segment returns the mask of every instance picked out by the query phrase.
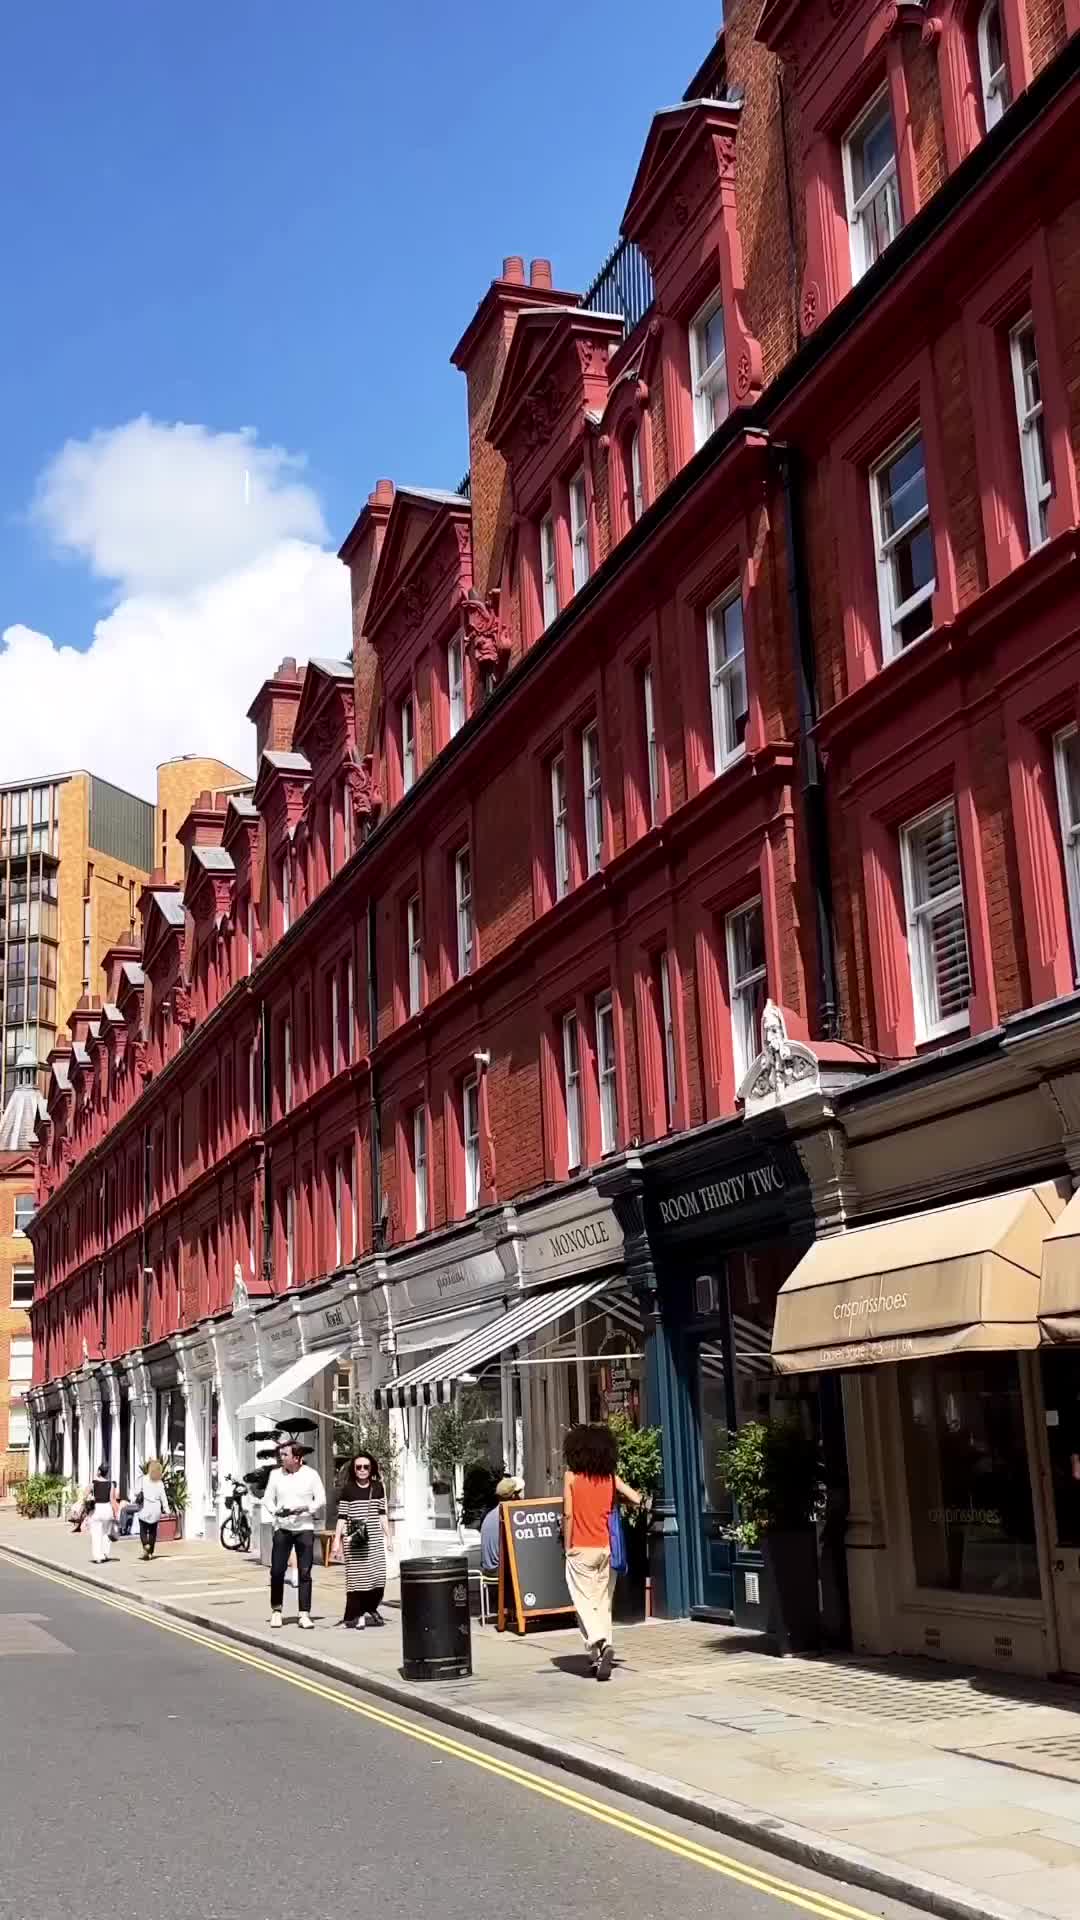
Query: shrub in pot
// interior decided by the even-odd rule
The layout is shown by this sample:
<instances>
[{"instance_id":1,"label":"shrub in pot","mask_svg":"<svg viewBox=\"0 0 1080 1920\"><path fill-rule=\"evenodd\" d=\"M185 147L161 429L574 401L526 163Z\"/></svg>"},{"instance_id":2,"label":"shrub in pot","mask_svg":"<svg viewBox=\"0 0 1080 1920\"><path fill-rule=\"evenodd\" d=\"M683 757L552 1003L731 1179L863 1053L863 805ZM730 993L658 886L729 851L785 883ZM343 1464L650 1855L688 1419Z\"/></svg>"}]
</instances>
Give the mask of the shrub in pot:
<instances>
[{"instance_id":1,"label":"shrub in pot","mask_svg":"<svg viewBox=\"0 0 1080 1920\"><path fill-rule=\"evenodd\" d=\"M22 1518L45 1517L54 1509L59 1513L64 1494L65 1482L62 1476L35 1473L16 1485L15 1492L16 1511Z\"/></svg>"},{"instance_id":2,"label":"shrub in pot","mask_svg":"<svg viewBox=\"0 0 1080 1920\"><path fill-rule=\"evenodd\" d=\"M618 1449L616 1467L617 1477L643 1495L642 1507L622 1510L628 1562L627 1573L619 1580L615 1598L615 1616L621 1621L645 1618L645 1584L648 1571L650 1510L652 1498L661 1481L662 1473L661 1430L657 1427L638 1427L628 1415L620 1413L609 1416L607 1424L615 1436Z\"/></svg>"},{"instance_id":3,"label":"shrub in pot","mask_svg":"<svg viewBox=\"0 0 1080 1920\"><path fill-rule=\"evenodd\" d=\"M163 1477L166 1495L171 1513L162 1516L159 1526L158 1539L163 1541L182 1537L184 1516L188 1500L188 1489L186 1476L182 1470L166 1466Z\"/></svg>"},{"instance_id":4,"label":"shrub in pot","mask_svg":"<svg viewBox=\"0 0 1080 1920\"><path fill-rule=\"evenodd\" d=\"M820 1642L816 1523L824 1507L824 1486L816 1444L808 1437L796 1414L788 1414L763 1421L750 1422L729 1436L716 1465L736 1504L738 1517L728 1533L742 1547L762 1549L766 1567L770 1626L782 1653L816 1650Z\"/></svg>"}]
</instances>

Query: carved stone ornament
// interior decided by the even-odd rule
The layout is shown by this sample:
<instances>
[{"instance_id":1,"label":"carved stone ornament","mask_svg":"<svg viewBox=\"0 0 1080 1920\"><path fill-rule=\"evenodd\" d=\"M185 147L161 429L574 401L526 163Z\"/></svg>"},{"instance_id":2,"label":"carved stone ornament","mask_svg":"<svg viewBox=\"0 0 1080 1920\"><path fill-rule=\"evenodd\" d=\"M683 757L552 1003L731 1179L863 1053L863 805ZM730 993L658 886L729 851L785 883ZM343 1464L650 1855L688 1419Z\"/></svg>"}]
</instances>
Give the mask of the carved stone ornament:
<instances>
[{"instance_id":1,"label":"carved stone ornament","mask_svg":"<svg viewBox=\"0 0 1080 1920\"><path fill-rule=\"evenodd\" d=\"M195 1025L195 1015L189 989L182 983L178 983L173 990L173 1004L174 1018L182 1030L187 1031Z\"/></svg>"},{"instance_id":2,"label":"carved stone ornament","mask_svg":"<svg viewBox=\"0 0 1080 1920\"><path fill-rule=\"evenodd\" d=\"M524 435L527 446L533 448L543 444L549 439L561 405L560 397L553 375L547 374L526 398L524 413Z\"/></svg>"},{"instance_id":3,"label":"carved stone ornament","mask_svg":"<svg viewBox=\"0 0 1080 1920\"><path fill-rule=\"evenodd\" d=\"M820 288L816 280L809 280L804 283L800 311L800 317L803 334L809 334L814 330L820 314L821 300Z\"/></svg>"},{"instance_id":4,"label":"carved stone ornament","mask_svg":"<svg viewBox=\"0 0 1080 1920\"><path fill-rule=\"evenodd\" d=\"M741 353L737 364L735 382L735 390L738 398L744 399L749 392L752 382L752 364L749 351L744 348Z\"/></svg>"},{"instance_id":5,"label":"carved stone ornament","mask_svg":"<svg viewBox=\"0 0 1080 1920\"><path fill-rule=\"evenodd\" d=\"M232 1303L232 1310L234 1314L247 1308L249 1304L249 1296L247 1287L244 1281L240 1262L235 1262L233 1271L234 1285Z\"/></svg>"},{"instance_id":6,"label":"carved stone ornament","mask_svg":"<svg viewBox=\"0 0 1080 1920\"><path fill-rule=\"evenodd\" d=\"M366 755L360 760L350 756L346 771L346 778L355 818L361 822L370 822L381 808L382 799L372 755Z\"/></svg>"},{"instance_id":7,"label":"carved stone ornament","mask_svg":"<svg viewBox=\"0 0 1080 1920\"><path fill-rule=\"evenodd\" d=\"M139 1036L132 1041L132 1053L136 1071L144 1082L150 1078L150 1064L147 1043L143 1037Z\"/></svg>"},{"instance_id":8,"label":"carved stone ornament","mask_svg":"<svg viewBox=\"0 0 1080 1920\"><path fill-rule=\"evenodd\" d=\"M465 639L475 667L478 671L499 670L506 664L511 646L510 636L499 616L499 593L497 589L492 591L485 600L471 588L462 605Z\"/></svg>"},{"instance_id":9,"label":"carved stone ornament","mask_svg":"<svg viewBox=\"0 0 1080 1920\"><path fill-rule=\"evenodd\" d=\"M820 1090L820 1071L817 1057L809 1046L789 1038L782 1010L770 998L766 1002L762 1018L762 1049L738 1088L738 1097L744 1105L744 1118Z\"/></svg>"}]
</instances>

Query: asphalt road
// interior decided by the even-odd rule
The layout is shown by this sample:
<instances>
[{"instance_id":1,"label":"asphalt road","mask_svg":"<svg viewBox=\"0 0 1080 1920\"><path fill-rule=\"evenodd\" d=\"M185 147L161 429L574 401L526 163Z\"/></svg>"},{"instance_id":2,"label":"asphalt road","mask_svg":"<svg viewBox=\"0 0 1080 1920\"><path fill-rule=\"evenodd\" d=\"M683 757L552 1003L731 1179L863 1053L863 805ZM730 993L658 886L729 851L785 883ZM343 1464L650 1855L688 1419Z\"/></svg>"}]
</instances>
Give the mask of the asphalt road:
<instances>
[{"instance_id":1,"label":"asphalt road","mask_svg":"<svg viewBox=\"0 0 1080 1920\"><path fill-rule=\"evenodd\" d=\"M0 1559L0 1915L6 1920L272 1920L343 1915L372 1920L679 1920L708 1913L729 1920L775 1920L805 1912L830 1920L910 1920L910 1909L829 1882L484 1744L447 1733L433 1721L385 1709L371 1698L178 1626L166 1626Z\"/></svg>"}]
</instances>

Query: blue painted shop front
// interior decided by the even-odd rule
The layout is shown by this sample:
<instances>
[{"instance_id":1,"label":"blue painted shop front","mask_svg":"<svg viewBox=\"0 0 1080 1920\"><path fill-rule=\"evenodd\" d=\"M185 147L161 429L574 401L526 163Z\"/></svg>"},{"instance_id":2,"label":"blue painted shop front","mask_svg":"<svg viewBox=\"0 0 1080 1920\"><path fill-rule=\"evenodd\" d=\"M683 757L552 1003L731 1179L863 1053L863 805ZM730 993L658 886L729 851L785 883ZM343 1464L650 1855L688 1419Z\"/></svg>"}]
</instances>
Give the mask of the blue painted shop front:
<instances>
[{"instance_id":1,"label":"blue painted shop front","mask_svg":"<svg viewBox=\"0 0 1080 1920\"><path fill-rule=\"evenodd\" d=\"M635 1156L612 1179L612 1192L624 1231L626 1268L644 1308L648 1418L664 1430L665 1482L654 1509L650 1562L654 1611L670 1616L688 1613L757 1630L766 1627L767 1598L761 1554L738 1547L729 1536L734 1513L717 1464L727 1433L797 1399L829 1465L830 1512L840 1514L840 1567L846 1502L846 1470L838 1397L815 1381L781 1379L773 1372L770 1353L776 1294L815 1236L807 1178L787 1130L772 1117L763 1124L728 1124ZM827 1545L822 1556L822 1587L831 1640L844 1640L847 1598L838 1592Z\"/></svg>"}]
</instances>

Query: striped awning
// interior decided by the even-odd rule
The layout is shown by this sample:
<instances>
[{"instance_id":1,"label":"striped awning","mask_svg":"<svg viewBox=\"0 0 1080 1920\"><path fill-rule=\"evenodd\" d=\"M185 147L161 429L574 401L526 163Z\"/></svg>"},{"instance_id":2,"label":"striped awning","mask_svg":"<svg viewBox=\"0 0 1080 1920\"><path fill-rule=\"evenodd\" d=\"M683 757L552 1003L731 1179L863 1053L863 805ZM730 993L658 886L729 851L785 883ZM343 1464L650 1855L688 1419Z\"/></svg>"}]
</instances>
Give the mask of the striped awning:
<instances>
[{"instance_id":1,"label":"striped awning","mask_svg":"<svg viewBox=\"0 0 1080 1920\"><path fill-rule=\"evenodd\" d=\"M417 1368L375 1389L375 1408L383 1410L450 1404L456 1381L475 1374L496 1357L518 1345L598 1294L610 1283L606 1277L593 1279L529 1297L499 1315L452 1347L445 1349Z\"/></svg>"}]
</instances>

